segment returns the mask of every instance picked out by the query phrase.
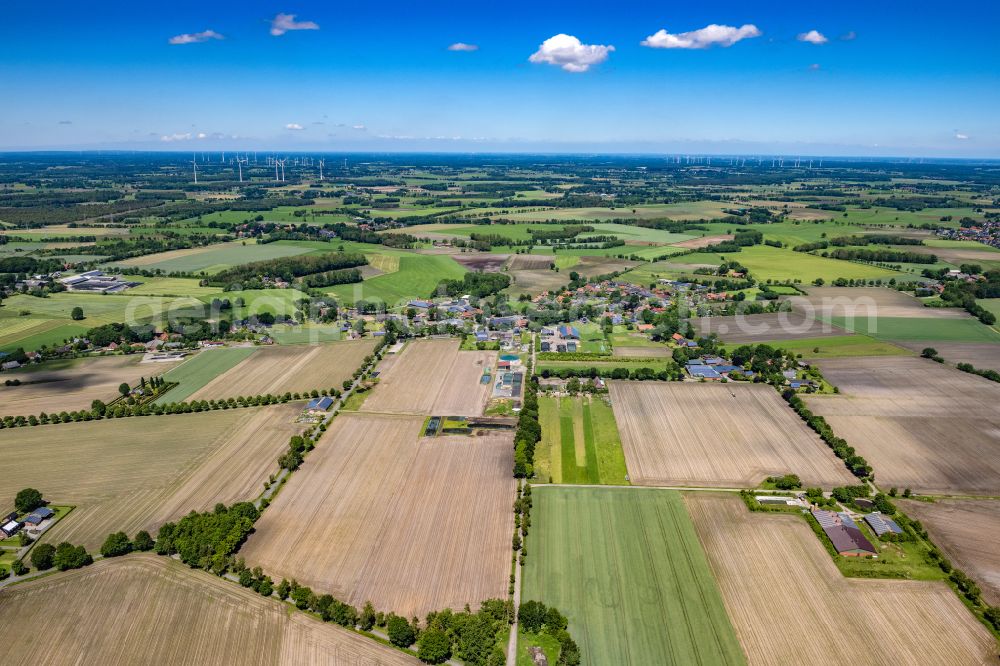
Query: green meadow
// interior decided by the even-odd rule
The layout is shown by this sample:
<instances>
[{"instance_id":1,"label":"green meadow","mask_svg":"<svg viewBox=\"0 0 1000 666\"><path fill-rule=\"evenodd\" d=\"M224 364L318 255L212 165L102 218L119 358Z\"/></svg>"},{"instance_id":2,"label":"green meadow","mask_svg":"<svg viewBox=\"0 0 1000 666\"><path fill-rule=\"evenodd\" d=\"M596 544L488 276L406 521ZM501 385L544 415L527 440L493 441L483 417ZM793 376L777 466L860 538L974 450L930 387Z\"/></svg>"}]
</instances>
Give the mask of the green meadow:
<instances>
[{"instance_id":1,"label":"green meadow","mask_svg":"<svg viewBox=\"0 0 1000 666\"><path fill-rule=\"evenodd\" d=\"M536 448L535 459L538 477L544 481L551 477L551 483L611 485L628 484L625 458L611 406L601 397L566 397L558 398L542 396L539 400L539 419L542 426L542 440Z\"/></svg>"},{"instance_id":2,"label":"green meadow","mask_svg":"<svg viewBox=\"0 0 1000 666\"><path fill-rule=\"evenodd\" d=\"M564 486L534 486L531 531L528 537L521 598L557 607L569 620L568 629L581 650L582 664L643 665L744 664L744 656L696 533L678 492L635 488L575 488Z\"/></svg>"},{"instance_id":3,"label":"green meadow","mask_svg":"<svg viewBox=\"0 0 1000 666\"><path fill-rule=\"evenodd\" d=\"M1000 333L972 318L920 318L898 317L856 317L852 319L840 316L830 317L830 322L847 330L886 340L913 341L919 340L949 342L987 342L1000 343Z\"/></svg>"},{"instance_id":4,"label":"green meadow","mask_svg":"<svg viewBox=\"0 0 1000 666\"><path fill-rule=\"evenodd\" d=\"M430 297L442 280L449 279L461 279L467 270L447 255L422 255L410 253L403 253L399 258L399 267L397 271L367 279L359 284L351 284L337 285L324 291L347 303L353 303L359 300L378 300L393 305L413 299Z\"/></svg>"},{"instance_id":5,"label":"green meadow","mask_svg":"<svg viewBox=\"0 0 1000 666\"><path fill-rule=\"evenodd\" d=\"M164 377L167 381L180 383L156 400L157 404L166 404L183 401L220 375L232 368L255 352L254 347L230 347L201 351L165 373Z\"/></svg>"}]
</instances>

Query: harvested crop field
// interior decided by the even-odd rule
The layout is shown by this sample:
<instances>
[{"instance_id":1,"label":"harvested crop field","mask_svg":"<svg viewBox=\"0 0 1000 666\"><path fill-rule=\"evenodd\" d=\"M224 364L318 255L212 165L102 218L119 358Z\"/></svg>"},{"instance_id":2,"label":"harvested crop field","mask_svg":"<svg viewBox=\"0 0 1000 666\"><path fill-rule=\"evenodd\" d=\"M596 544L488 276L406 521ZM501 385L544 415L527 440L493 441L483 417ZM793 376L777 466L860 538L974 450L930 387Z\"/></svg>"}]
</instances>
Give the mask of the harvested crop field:
<instances>
[{"instance_id":1,"label":"harvested crop field","mask_svg":"<svg viewBox=\"0 0 1000 666\"><path fill-rule=\"evenodd\" d=\"M548 270L550 266L557 258L553 255L529 254L515 254L510 261L510 270Z\"/></svg>"},{"instance_id":2,"label":"harvested crop field","mask_svg":"<svg viewBox=\"0 0 1000 666\"><path fill-rule=\"evenodd\" d=\"M178 415L139 417L0 430L0 447L5 451L5 473L0 481L0 506L12 505L15 494L24 487L37 487L46 499L57 505L77 505L75 510L46 535L53 541L66 540L96 549L110 532L123 530L131 535L142 528L154 532L163 522L180 518L191 510L209 510L218 502L228 503L256 498L269 475L278 471L277 458L287 447L289 438L302 430L294 420L303 403L267 407L225 410Z\"/></svg>"},{"instance_id":3,"label":"harvested crop field","mask_svg":"<svg viewBox=\"0 0 1000 666\"><path fill-rule=\"evenodd\" d=\"M805 396L805 401L814 413L824 416L836 434L846 440L872 465L881 485L912 489L920 494L955 494L1000 495L1000 415L995 407L1000 403L1000 384L918 357L858 357L843 359L828 359L815 362L827 380L841 391L839 395Z\"/></svg>"},{"instance_id":4,"label":"harvested crop field","mask_svg":"<svg viewBox=\"0 0 1000 666\"><path fill-rule=\"evenodd\" d=\"M852 483L856 480L814 432L810 431L772 387L755 384L672 383L612 381L609 386L631 482L638 485L673 486L753 487L771 475L798 474L806 486L834 487Z\"/></svg>"},{"instance_id":5,"label":"harvested crop field","mask_svg":"<svg viewBox=\"0 0 1000 666\"><path fill-rule=\"evenodd\" d=\"M532 295L537 295L544 291L556 290L566 286L569 281L568 273L562 273L545 268L539 269L511 270L512 285L505 290L513 294L526 293Z\"/></svg>"},{"instance_id":6,"label":"harvested crop field","mask_svg":"<svg viewBox=\"0 0 1000 666\"><path fill-rule=\"evenodd\" d=\"M917 353L928 347L932 347L950 364L968 363L979 369L989 369L1000 371L1000 344L992 343L974 343L931 341L905 341L898 344Z\"/></svg>"},{"instance_id":7,"label":"harvested crop field","mask_svg":"<svg viewBox=\"0 0 1000 666\"><path fill-rule=\"evenodd\" d=\"M639 265L639 262L620 259L608 256L581 256L578 263L571 270L592 278L616 272L624 272Z\"/></svg>"},{"instance_id":8,"label":"harvested crop field","mask_svg":"<svg viewBox=\"0 0 1000 666\"><path fill-rule=\"evenodd\" d=\"M20 386L8 386L0 384L0 415L23 415L91 409L92 402L96 399L108 402L119 396L118 386L125 381L132 386L138 385L140 379L162 374L178 365L174 363L142 363L142 354L123 356L112 356L49 362L42 365L2 373L5 380L21 380Z\"/></svg>"},{"instance_id":9,"label":"harvested crop field","mask_svg":"<svg viewBox=\"0 0 1000 666\"><path fill-rule=\"evenodd\" d=\"M797 311L787 312L692 318L690 322L700 337L715 333L727 343L738 344L754 344L766 341L791 340L848 335L847 331L827 322L805 316Z\"/></svg>"},{"instance_id":10,"label":"harvested crop field","mask_svg":"<svg viewBox=\"0 0 1000 666\"><path fill-rule=\"evenodd\" d=\"M485 370L491 373L496 361L496 352L459 351L459 341L455 339L439 340L418 340L410 342L396 360L380 376L378 384L363 406L363 411L406 414L474 416L481 415L490 394L491 383L482 384L480 380Z\"/></svg>"},{"instance_id":11,"label":"harvested crop field","mask_svg":"<svg viewBox=\"0 0 1000 666\"><path fill-rule=\"evenodd\" d=\"M351 341L344 341L312 345L287 345L258 348L254 353L234 367L205 385L191 396L192 400L215 399L264 394L282 395L287 392L300 392L333 388L340 389L343 381L351 378L353 374L362 364L363 358L373 352L376 342L374 338Z\"/></svg>"},{"instance_id":12,"label":"harvested crop field","mask_svg":"<svg viewBox=\"0 0 1000 666\"><path fill-rule=\"evenodd\" d=\"M688 249L699 249L711 245L725 241L731 240L735 237L730 234L720 234L701 237L670 244L673 246Z\"/></svg>"},{"instance_id":13,"label":"harvested crop field","mask_svg":"<svg viewBox=\"0 0 1000 666\"><path fill-rule=\"evenodd\" d=\"M568 617L570 633L580 647L583 664L648 665L687 664L744 664L743 656L695 532L678 493L670 490L550 487L534 486L531 532L528 537L522 600L537 600L556 607Z\"/></svg>"},{"instance_id":14,"label":"harvested crop field","mask_svg":"<svg viewBox=\"0 0 1000 666\"><path fill-rule=\"evenodd\" d=\"M996 662L996 641L943 582L845 579L806 522L799 516L749 512L739 498L689 492L684 498L749 664L828 664L835 666L847 663L894 664L984 664Z\"/></svg>"},{"instance_id":15,"label":"harvested crop field","mask_svg":"<svg viewBox=\"0 0 1000 666\"><path fill-rule=\"evenodd\" d=\"M808 317L825 319L851 317L862 319L873 318L944 318L959 319L968 318L967 314L959 308L937 308L927 307L918 299L906 293L887 288L813 287L806 287L809 296L791 296L786 299L793 304L794 309Z\"/></svg>"},{"instance_id":16,"label":"harvested crop field","mask_svg":"<svg viewBox=\"0 0 1000 666\"><path fill-rule=\"evenodd\" d=\"M116 665L143 663L174 664L242 664L250 666L290 665L387 666L419 664L417 659L330 623L324 623L300 612L290 612L288 606L200 570L191 569L172 559L144 553L100 561L87 568L22 584L0 592L0 621L3 625L45 627L42 639L33 631L8 632L3 655L11 663L30 663L71 666L86 663Z\"/></svg>"},{"instance_id":17,"label":"harvested crop field","mask_svg":"<svg viewBox=\"0 0 1000 666\"><path fill-rule=\"evenodd\" d=\"M454 254L453 259L470 271L479 272L500 272L511 255L504 254L485 253L468 253Z\"/></svg>"},{"instance_id":18,"label":"harvested crop field","mask_svg":"<svg viewBox=\"0 0 1000 666\"><path fill-rule=\"evenodd\" d=\"M613 357L670 358L672 355L672 349L665 346L620 346L616 345L613 350Z\"/></svg>"},{"instance_id":19,"label":"harvested crop field","mask_svg":"<svg viewBox=\"0 0 1000 666\"><path fill-rule=\"evenodd\" d=\"M986 500L963 500L940 500L933 502L899 500L899 506L909 517L919 520L928 531L932 540L952 562L977 582L983 591L983 598L992 606L1000 605L1000 550L996 549L1000 537L1000 501L994 499Z\"/></svg>"},{"instance_id":20,"label":"harvested crop field","mask_svg":"<svg viewBox=\"0 0 1000 666\"><path fill-rule=\"evenodd\" d=\"M418 439L424 418L344 413L337 417L328 432L257 523L256 530L240 552L252 566L259 565L272 576L291 578L359 607L370 600L376 608L409 617L448 607L461 610L467 602L474 608L485 599L505 596L508 583L516 481L512 478L513 446L510 435L496 433L480 437L448 436Z\"/></svg>"}]
</instances>

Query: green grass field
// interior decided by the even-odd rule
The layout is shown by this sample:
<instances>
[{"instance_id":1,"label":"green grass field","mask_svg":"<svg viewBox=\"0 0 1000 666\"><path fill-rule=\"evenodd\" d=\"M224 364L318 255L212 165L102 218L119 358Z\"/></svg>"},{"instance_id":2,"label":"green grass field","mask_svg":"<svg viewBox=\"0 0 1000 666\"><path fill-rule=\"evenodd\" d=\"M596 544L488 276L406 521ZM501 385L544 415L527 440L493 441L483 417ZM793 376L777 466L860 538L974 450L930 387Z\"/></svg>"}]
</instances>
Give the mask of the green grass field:
<instances>
[{"instance_id":1,"label":"green grass field","mask_svg":"<svg viewBox=\"0 0 1000 666\"><path fill-rule=\"evenodd\" d=\"M830 317L831 323L851 331L886 340L912 341L919 340L949 342L989 342L1000 343L1000 333L972 318L955 319L951 318L928 318L858 317L851 320L845 317Z\"/></svg>"},{"instance_id":2,"label":"green grass field","mask_svg":"<svg viewBox=\"0 0 1000 666\"><path fill-rule=\"evenodd\" d=\"M746 663L709 566L679 492L632 488L582 488L534 486L532 526L528 539L521 600L538 600L558 608L569 620L569 631L580 646L583 663L627 665L706 664L741 664Z\"/></svg>"},{"instance_id":3,"label":"green grass field","mask_svg":"<svg viewBox=\"0 0 1000 666\"><path fill-rule=\"evenodd\" d=\"M912 355L911 351L893 344L887 341L875 339L866 335L848 335L792 340L766 341L762 343L776 348L780 348L810 359L873 356ZM740 345L723 345L727 350L731 351Z\"/></svg>"},{"instance_id":4,"label":"green grass field","mask_svg":"<svg viewBox=\"0 0 1000 666\"><path fill-rule=\"evenodd\" d=\"M530 221L561 220L583 220L598 221L614 219L643 219L668 218L681 221L720 218L724 216L723 209L729 207L728 202L698 201L672 204L655 204L617 207L613 209L601 207L583 208L559 208L528 212L509 212L503 216L509 219ZM481 209L473 209L474 213L485 212Z\"/></svg>"},{"instance_id":5,"label":"green grass field","mask_svg":"<svg viewBox=\"0 0 1000 666\"><path fill-rule=\"evenodd\" d=\"M743 248L742 252L723 254L701 252L679 257L674 262L689 264L720 264L724 260L737 261L749 269L752 275L759 280L772 280L786 282L798 279L805 283L810 283L819 277L829 282L841 277L848 279L912 279L913 276L864 264L826 258L806 253L762 245Z\"/></svg>"},{"instance_id":6,"label":"green grass field","mask_svg":"<svg viewBox=\"0 0 1000 666\"><path fill-rule=\"evenodd\" d=\"M611 357L602 357L596 360L574 361L550 360L538 360L537 365L537 372L541 373L544 369L555 370L563 368L596 368L600 371L606 373L617 368L636 369L646 367L652 368L658 371L665 369L669 359L652 357L638 361L625 361Z\"/></svg>"},{"instance_id":7,"label":"green grass field","mask_svg":"<svg viewBox=\"0 0 1000 666\"><path fill-rule=\"evenodd\" d=\"M467 270L447 255L422 255L405 253L400 258L398 271L369 279L359 284L337 285L324 291L347 303L353 303L359 300L380 300L392 306L412 299L429 297L443 279L460 279Z\"/></svg>"},{"instance_id":8,"label":"green grass field","mask_svg":"<svg viewBox=\"0 0 1000 666\"><path fill-rule=\"evenodd\" d=\"M192 278L182 278L126 276L126 279L143 282L138 286L127 290L126 295L175 296L183 296L200 297L220 294L219 289L214 287L205 287L199 286L199 280Z\"/></svg>"},{"instance_id":9,"label":"green grass field","mask_svg":"<svg viewBox=\"0 0 1000 666\"><path fill-rule=\"evenodd\" d=\"M542 425L542 440L536 448L536 465L538 477L543 480L551 479L553 483L614 485L627 484L625 458L611 406L601 397L556 398L543 396L539 400L539 418Z\"/></svg>"},{"instance_id":10,"label":"green grass field","mask_svg":"<svg viewBox=\"0 0 1000 666\"><path fill-rule=\"evenodd\" d=\"M305 324L292 327L281 325L274 326L269 332L271 337L278 344L301 344L338 341L343 338L338 324L328 325L313 323L305 323Z\"/></svg>"},{"instance_id":11,"label":"green grass field","mask_svg":"<svg viewBox=\"0 0 1000 666\"><path fill-rule=\"evenodd\" d=\"M126 268L131 267L149 270L160 270L167 273L174 272L181 272L213 274L233 266L259 261L308 253L312 248L287 244L271 243L258 245L252 242L232 241L203 247L144 256L112 263L114 267Z\"/></svg>"},{"instance_id":12,"label":"green grass field","mask_svg":"<svg viewBox=\"0 0 1000 666\"><path fill-rule=\"evenodd\" d=\"M244 348L228 348L212 349L200 352L164 374L165 381L179 382L179 385L173 388L155 401L158 405L183 401L221 374L227 371L254 353L255 349L251 347Z\"/></svg>"}]
</instances>

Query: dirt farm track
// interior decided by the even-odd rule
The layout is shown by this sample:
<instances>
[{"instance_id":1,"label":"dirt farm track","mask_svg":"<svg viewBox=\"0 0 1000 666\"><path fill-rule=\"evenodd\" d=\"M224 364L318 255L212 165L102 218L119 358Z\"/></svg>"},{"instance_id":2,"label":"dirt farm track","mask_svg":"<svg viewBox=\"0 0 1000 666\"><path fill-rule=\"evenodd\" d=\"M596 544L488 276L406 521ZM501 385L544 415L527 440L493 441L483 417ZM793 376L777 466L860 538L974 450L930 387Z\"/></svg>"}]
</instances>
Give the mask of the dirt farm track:
<instances>
[{"instance_id":1,"label":"dirt farm track","mask_svg":"<svg viewBox=\"0 0 1000 666\"><path fill-rule=\"evenodd\" d=\"M854 478L819 438L801 422L773 388L764 385L695 383L627 382L609 381L611 398L622 441L631 482L638 485L736 487L751 487L770 475L796 473L806 485L829 487L853 483Z\"/></svg>"},{"instance_id":2,"label":"dirt farm track","mask_svg":"<svg viewBox=\"0 0 1000 666\"><path fill-rule=\"evenodd\" d=\"M101 561L84 569L24 583L0 592L0 625L44 627L44 637L33 631L10 632L5 641L3 657L11 663L76 666L83 663L119 666L142 664L239 664L247 666L404 666L421 664L417 659L342 628L290 610L284 604L168 558L146 553Z\"/></svg>"},{"instance_id":3,"label":"dirt farm track","mask_svg":"<svg viewBox=\"0 0 1000 666\"><path fill-rule=\"evenodd\" d=\"M944 582L851 579L843 577L805 521L799 516L749 512L739 498L690 492L684 497L749 664L802 664L840 666L847 663L908 665L947 664L997 664L997 643Z\"/></svg>"}]
</instances>

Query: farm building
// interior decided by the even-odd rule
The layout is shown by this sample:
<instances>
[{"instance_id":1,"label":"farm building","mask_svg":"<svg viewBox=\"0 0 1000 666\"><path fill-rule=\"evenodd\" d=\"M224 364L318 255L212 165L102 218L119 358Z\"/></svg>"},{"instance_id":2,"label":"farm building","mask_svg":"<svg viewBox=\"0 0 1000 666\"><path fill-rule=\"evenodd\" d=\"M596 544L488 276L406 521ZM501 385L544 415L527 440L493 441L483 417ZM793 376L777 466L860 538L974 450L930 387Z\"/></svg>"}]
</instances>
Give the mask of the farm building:
<instances>
[{"instance_id":1,"label":"farm building","mask_svg":"<svg viewBox=\"0 0 1000 666\"><path fill-rule=\"evenodd\" d=\"M574 339L578 340L580 336L578 331L576 327L565 325L561 325L559 328L559 335L564 339Z\"/></svg>"},{"instance_id":2,"label":"farm building","mask_svg":"<svg viewBox=\"0 0 1000 666\"><path fill-rule=\"evenodd\" d=\"M0 528L0 532L5 538L9 538L18 532L23 524L15 520L5 522Z\"/></svg>"},{"instance_id":3,"label":"farm building","mask_svg":"<svg viewBox=\"0 0 1000 666\"><path fill-rule=\"evenodd\" d=\"M864 515L864 520L869 525L876 535L880 537L884 534L890 533L897 534L902 534L903 530L897 523L890 518L883 516L879 511Z\"/></svg>"},{"instance_id":4,"label":"farm building","mask_svg":"<svg viewBox=\"0 0 1000 666\"><path fill-rule=\"evenodd\" d=\"M322 396L311 400L307 405L307 411L327 411L333 405L333 399L328 396Z\"/></svg>"},{"instance_id":5,"label":"farm building","mask_svg":"<svg viewBox=\"0 0 1000 666\"><path fill-rule=\"evenodd\" d=\"M25 518L24 523L29 526L36 526L40 524L44 521L52 518L55 514L52 510L47 507L41 507L32 512Z\"/></svg>"},{"instance_id":6,"label":"farm building","mask_svg":"<svg viewBox=\"0 0 1000 666\"><path fill-rule=\"evenodd\" d=\"M702 364L689 364L685 367L687 371L692 377L710 380L717 380L722 378L722 376L716 369L711 366Z\"/></svg>"},{"instance_id":7,"label":"farm building","mask_svg":"<svg viewBox=\"0 0 1000 666\"><path fill-rule=\"evenodd\" d=\"M871 556L877 554L877 550L858 528L854 522L845 514L816 509L812 513L832 543L838 554L844 556Z\"/></svg>"}]
</instances>

